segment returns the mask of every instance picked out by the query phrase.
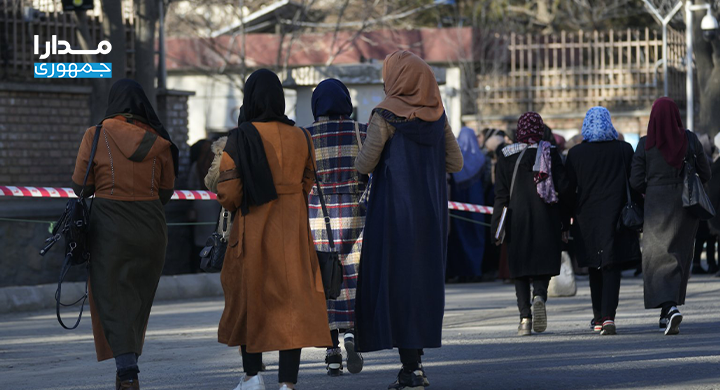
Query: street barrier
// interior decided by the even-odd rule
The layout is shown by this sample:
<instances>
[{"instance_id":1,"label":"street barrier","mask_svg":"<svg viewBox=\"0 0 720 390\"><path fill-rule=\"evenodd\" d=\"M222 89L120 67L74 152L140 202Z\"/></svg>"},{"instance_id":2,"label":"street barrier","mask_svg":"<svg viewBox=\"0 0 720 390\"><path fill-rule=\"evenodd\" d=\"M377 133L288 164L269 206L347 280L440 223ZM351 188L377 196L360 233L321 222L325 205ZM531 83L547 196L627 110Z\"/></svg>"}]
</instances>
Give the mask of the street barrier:
<instances>
[{"instance_id":1,"label":"street barrier","mask_svg":"<svg viewBox=\"0 0 720 390\"><path fill-rule=\"evenodd\" d=\"M4 186L0 186L0 196L14 197L51 198L76 198L74 191L70 188L36 187ZM174 200L216 200L216 195L209 191L181 190L176 190L172 198ZM492 214L492 207L456 202L448 202L448 208L451 210L463 211L484 214Z\"/></svg>"}]
</instances>

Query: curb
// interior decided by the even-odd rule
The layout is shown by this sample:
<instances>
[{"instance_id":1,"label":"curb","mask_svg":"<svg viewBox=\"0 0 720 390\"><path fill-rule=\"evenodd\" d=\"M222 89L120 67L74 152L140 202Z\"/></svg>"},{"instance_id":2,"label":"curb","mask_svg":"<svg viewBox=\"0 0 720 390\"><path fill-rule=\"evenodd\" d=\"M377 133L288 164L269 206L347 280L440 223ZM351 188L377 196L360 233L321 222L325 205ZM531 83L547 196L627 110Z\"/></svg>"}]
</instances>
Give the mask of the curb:
<instances>
[{"instance_id":1,"label":"curb","mask_svg":"<svg viewBox=\"0 0 720 390\"><path fill-rule=\"evenodd\" d=\"M212 297L222 297L223 293L219 273L200 273L184 275L161 276L155 297L155 301L167 301L193 299ZM47 284L32 286L17 286L0 288L0 314L8 313L32 311L55 308L55 298L56 284ZM67 296L70 303L70 297L81 297L84 293L85 282L63 283L63 296Z\"/></svg>"}]
</instances>

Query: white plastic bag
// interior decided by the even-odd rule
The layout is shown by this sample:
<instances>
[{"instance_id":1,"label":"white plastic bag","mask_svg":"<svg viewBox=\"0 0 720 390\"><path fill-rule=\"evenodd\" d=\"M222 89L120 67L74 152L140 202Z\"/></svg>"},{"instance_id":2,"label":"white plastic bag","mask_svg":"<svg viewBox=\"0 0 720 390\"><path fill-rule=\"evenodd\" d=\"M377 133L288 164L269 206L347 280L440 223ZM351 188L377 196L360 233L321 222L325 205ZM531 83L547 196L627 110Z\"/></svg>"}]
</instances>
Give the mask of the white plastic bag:
<instances>
[{"instance_id":1,"label":"white plastic bag","mask_svg":"<svg viewBox=\"0 0 720 390\"><path fill-rule=\"evenodd\" d=\"M548 290L548 296L553 297L571 297L576 295L577 291L577 287L571 259L567 252L562 252L561 267L560 274L551 278Z\"/></svg>"}]
</instances>

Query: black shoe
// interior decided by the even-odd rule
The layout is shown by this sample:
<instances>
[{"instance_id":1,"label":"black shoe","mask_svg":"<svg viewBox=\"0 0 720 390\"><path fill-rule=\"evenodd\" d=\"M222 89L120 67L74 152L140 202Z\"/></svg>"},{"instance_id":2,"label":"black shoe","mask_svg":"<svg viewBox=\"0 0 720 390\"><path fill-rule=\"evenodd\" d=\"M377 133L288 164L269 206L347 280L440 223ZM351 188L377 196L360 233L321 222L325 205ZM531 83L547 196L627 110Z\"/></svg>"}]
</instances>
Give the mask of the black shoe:
<instances>
[{"instance_id":1,"label":"black shoe","mask_svg":"<svg viewBox=\"0 0 720 390\"><path fill-rule=\"evenodd\" d=\"M419 364L419 367L422 372L423 379L423 383L424 387L429 387L430 385L430 383L428 379L427 378L424 368L422 364Z\"/></svg>"},{"instance_id":2,"label":"black shoe","mask_svg":"<svg viewBox=\"0 0 720 390\"><path fill-rule=\"evenodd\" d=\"M667 326L664 332L666 336L667 335L675 335L679 334L679 326L682 321L683 317L679 310L674 306L670 310L666 316L667 320Z\"/></svg>"},{"instance_id":3,"label":"black shoe","mask_svg":"<svg viewBox=\"0 0 720 390\"><path fill-rule=\"evenodd\" d=\"M343 374L342 355L340 348L336 348L332 349L328 349L325 361L327 365L327 374L332 377L336 377Z\"/></svg>"},{"instance_id":4,"label":"black shoe","mask_svg":"<svg viewBox=\"0 0 720 390\"><path fill-rule=\"evenodd\" d=\"M701 265L697 264L692 266L691 274L696 275L701 275L709 273L704 269L703 269Z\"/></svg>"},{"instance_id":5,"label":"black shoe","mask_svg":"<svg viewBox=\"0 0 720 390\"><path fill-rule=\"evenodd\" d=\"M708 267L707 273L710 274L716 274L719 270L720 272L720 268L718 265L714 264L709 264Z\"/></svg>"},{"instance_id":6,"label":"black shoe","mask_svg":"<svg viewBox=\"0 0 720 390\"><path fill-rule=\"evenodd\" d=\"M419 369L413 372L408 373L402 368L399 373L395 382L388 386L388 390L398 390L402 389L411 390L419 390L424 389L425 385L424 384L423 372Z\"/></svg>"},{"instance_id":7,"label":"black shoe","mask_svg":"<svg viewBox=\"0 0 720 390\"><path fill-rule=\"evenodd\" d=\"M344 338L344 345L346 350L347 356L347 366L349 373L356 374L361 372L363 368L364 361L362 355L356 351L355 347L354 338L352 334L346 334Z\"/></svg>"}]
</instances>

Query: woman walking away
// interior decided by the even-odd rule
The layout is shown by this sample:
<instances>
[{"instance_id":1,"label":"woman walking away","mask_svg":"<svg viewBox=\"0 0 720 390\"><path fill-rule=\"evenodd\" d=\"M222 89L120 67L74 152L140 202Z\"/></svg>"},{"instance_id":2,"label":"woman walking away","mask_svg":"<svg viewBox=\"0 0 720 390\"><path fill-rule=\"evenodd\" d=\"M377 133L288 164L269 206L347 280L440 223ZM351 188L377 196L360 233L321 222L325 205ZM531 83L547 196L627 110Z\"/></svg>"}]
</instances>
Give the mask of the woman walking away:
<instances>
[{"instance_id":1,"label":"woman walking away","mask_svg":"<svg viewBox=\"0 0 720 390\"><path fill-rule=\"evenodd\" d=\"M451 218L447 262L447 278L456 278L461 282L479 281L482 274L482 266L485 247L485 228L479 224L485 222L486 217L482 214L466 212L453 212L464 219ZM464 166L460 172L452 174L450 197L452 201L483 205L485 200L483 176L486 166L486 156L480 148L475 131L464 126L459 133L458 142L463 156ZM472 223L473 219L479 223Z\"/></svg>"},{"instance_id":2,"label":"woman walking away","mask_svg":"<svg viewBox=\"0 0 720 390\"><path fill-rule=\"evenodd\" d=\"M362 241L362 232L365 221L365 210L359 206L360 199L367 186L368 176L359 174L353 165L366 135L367 126L350 119L353 109L349 92L343 83L335 79L328 79L318 85L312 95L312 109L315 120L314 124L308 128L312 135L316 153L317 167L326 204L333 205L328 208L335 243L339 243L338 249L343 267L343 283L340 296L336 299L327 301L327 312L333 346L327 349L326 360L328 376L337 376L342 374L342 353L339 342L339 333L344 331L344 343L347 354L347 369L352 373L359 373L363 366L362 356L356 352L354 340L355 308L355 296ZM317 191L314 187L310 197L310 220L317 250L330 252L324 219Z\"/></svg>"},{"instance_id":3,"label":"woman walking away","mask_svg":"<svg viewBox=\"0 0 720 390\"><path fill-rule=\"evenodd\" d=\"M576 194L574 205L575 222L573 226L574 245L576 249L579 267L589 267L594 330L600 331L602 335L616 335L615 317L619 299L621 271L633 267L633 262L640 263L639 233L619 225L620 213L628 202L629 179L633 153L633 149L628 143L618 140L618 134L612 123L609 111L603 107L593 107L587 113L582 126L583 143L573 148L568 154L566 165L572 193ZM641 196L632 190L632 199L637 202L641 201Z\"/></svg>"},{"instance_id":4,"label":"woman walking away","mask_svg":"<svg viewBox=\"0 0 720 390\"><path fill-rule=\"evenodd\" d=\"M700 219L684 209L682 200L683 184L683 166L687 156L693 148L699 154L703 149L695 133L684 130L677 105L669 98L659 98L653 105L648 126L648 135L640 139L633 158L630 185L645 195L643 248L642 259L644 286L644 301L646 309L661 308L659 325L666 335L677 334L683 317L677 307L684 304L693 255L693 243ZM702 182L707 182L712 174L707 159L697 158L697 172Z\"/></svg>"},{"instance_id":5,"label":"woman walking away","mask_svg":"<svg viewBox=\"0 0 720 390\"><path fill-rule=\"evenodd\" d=\"M218 331L218 342L231 346L240 346L245 374L235 390L265 390L263 378L259 374L262 363L262 352L280 351L279 383L282 389L293 389L297 381L302 347L327 347L331 345L321 276L308 220L308 195L313 183L314 156L308 151L309 136L285 116L284 93L278 77L266 68L252 73L245 84L243 103L246 122L239 123L238 129L229 135L220 165L220 175L217 187L219 203L235 215L221 276L225 299L225 305Z\"/></svg>"},{"instance_id":6,"label":"woman walking away","mask_svg":"<svg viewBox=\"0 0 720 390\"><path fill-rule=\"evenodd\" d=\"M115 357L117 372L115 389L139 389L138 372L138 358L142 353L145 332L154 297L164 264L167 241L167 229L163 205L170 201L177 172L178 150L155 113L141 86L133 80L121 79L111 87L105 118L102 122L96 154L84 192L84 196L95 195L91 216L90 246L92 250L92 264L90 278L90 302L93 332L98 362ZM80 147L72 180L74 190L78 194L83 190L82 185L97 127L92 127L86 131Z\"/></svg>"},{"instance_id":7,"label":"woman walking away","mask_svg":"<svg viewBox=\"0 0 720 390\"><path fill-rule=\"evenodd\" d=\"M516 134L516 143L506 147L499 153L496 169L496 195L491 232L497 232L505 208L509 209L505 218L505 242L507 246L510 275L514 280L520 317L518 335L530 335L531 331L542 332L546 330L547 324L546 310L547 290L551 277L560 273L562 240L567 241L567 231L569 227L569 218L563 218L563 211L559 203L559 192L564 199L568 186L565 170L559 152L546 141L541 141L544 133L543 121L539 114L529 111L520 117ZM530 289L531 283L533 287L532 296Z\"/></svg>"},{"instance_id":8,"label":"woman walking away","mask_svg":"<svg viewBox=\"0 0 720 390\"><path fill-rule=\"evenodd\" d=\"M424 348L437 348L441 346L448 221L446 172L458 172L463 166L462 155L445 115L436 79L430 67L421 59L410 52L401 50L388 55L383 64L386 98L373 110L366 142L356 161L356 169L363 174L374 172L361 257L356 304L356 334L358 350L364 352L399 348L402 369L389 389L419 389L428 384L420 360Z\"/></svg>"}]
</instances>

